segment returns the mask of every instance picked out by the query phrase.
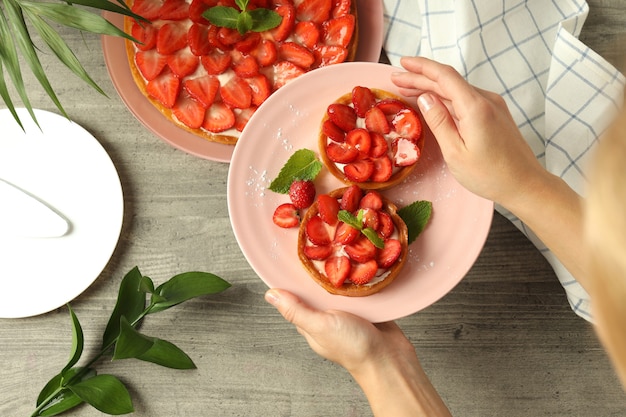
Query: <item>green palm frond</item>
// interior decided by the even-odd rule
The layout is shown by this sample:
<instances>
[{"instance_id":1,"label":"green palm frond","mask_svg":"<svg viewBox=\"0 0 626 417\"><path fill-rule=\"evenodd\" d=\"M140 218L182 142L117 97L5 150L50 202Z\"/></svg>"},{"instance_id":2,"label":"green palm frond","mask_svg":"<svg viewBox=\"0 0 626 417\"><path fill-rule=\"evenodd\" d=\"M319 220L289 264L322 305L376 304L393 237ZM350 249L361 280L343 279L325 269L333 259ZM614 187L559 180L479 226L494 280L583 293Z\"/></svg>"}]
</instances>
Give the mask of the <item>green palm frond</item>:
<instances>
[{"instance_id":1,"label":"green palm frond","mask_svg":"<svg viewBox=\"0 0 626 417\"><path fill-rule=\"evenodd\" d=\"M39 59L38 50L31 38L30 30L34 29L47 46L61 62L82 80L101 94L106 94L91 78L67 44L49 22L51 22L86 32L103 35L120 36L133 40L132 38L100 15L98 11L108 11L132 17L137 20L145 20L133 13L122 0L114 2L109 0L39 1L13 0L0 0L0 96L18 123L23 127L15 109L14 103L9 91L5 77L6 71L22 103L29 113L33 120L37 123L25 86L18 56L19 53L49 97L64 116L69 118L48 79ZM97 10L91 12L88 8Z\"/></svg>"}]
</instances>

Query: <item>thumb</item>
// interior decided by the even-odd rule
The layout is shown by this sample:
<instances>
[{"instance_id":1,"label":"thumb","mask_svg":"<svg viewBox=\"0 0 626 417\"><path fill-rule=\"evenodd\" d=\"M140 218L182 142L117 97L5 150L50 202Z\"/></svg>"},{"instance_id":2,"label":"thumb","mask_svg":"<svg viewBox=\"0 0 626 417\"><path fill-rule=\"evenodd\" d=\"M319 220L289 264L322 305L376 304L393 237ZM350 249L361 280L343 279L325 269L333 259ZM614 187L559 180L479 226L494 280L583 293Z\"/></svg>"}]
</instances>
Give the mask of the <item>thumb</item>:
<instances>
[{"instance_id":1,"label":"thumb","mask_svg":"<svg viewBox=\"0 0 626 417\"><path fill-rule=\"evenodd\" d=\"M438 97L431 93L425 92L418 97L417 102L425 121L435 137L445 155L448 151L459 146L463 141L459 134L457 126L449 110Z\"/></svg>"},{"instance_id":2,"label":"thumb","mask_svg":"<svg viewBox=\"0 0 626 417\"><path fill-rule=\"evenodd\" d=\"M321 317L324 313L310 307L295 295L285 290L277 289L270 289L265 294L265 300L276 308L283 317L297 327L308 332L315 324L320 322Z\"/></svg>"}]
</instances>

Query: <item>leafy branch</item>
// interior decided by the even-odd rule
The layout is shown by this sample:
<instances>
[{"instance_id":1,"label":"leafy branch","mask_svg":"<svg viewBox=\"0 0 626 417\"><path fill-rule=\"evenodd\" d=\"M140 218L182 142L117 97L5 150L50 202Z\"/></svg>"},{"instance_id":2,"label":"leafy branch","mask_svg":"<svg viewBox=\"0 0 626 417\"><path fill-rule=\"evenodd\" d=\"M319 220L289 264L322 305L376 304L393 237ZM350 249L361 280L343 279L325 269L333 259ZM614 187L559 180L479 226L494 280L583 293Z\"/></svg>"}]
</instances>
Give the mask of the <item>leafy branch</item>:
<instances>
[{"instance_id":1,"label":"leafy branch","mask_svg":"<svg viewBox=\"0 0 626 417\"><path fill-rule=\"evenodd\" d=\"M39 59L39 49L33 42L30 31L32 27L48 47L60 61L83 81L100 93L106 96L104 92L92 79L64 40L49 22L96 34L118 36L135 40L97 13L73 5L80 5L103 11L108 11L132 17L137 20L146 21L143 18L133 13L123 0L73 0L53 2L49 1L7 0L0 0L0 96L17 122L23 128L7 86L5 71L8 76L24 106L28 111L33 120L37 123L25 86L19 59L20 54L49 97L64 116L68 117L51 85Z\"/></svg>"},{"instance_id":2,"label":"leafy branch","mask_svg":"<svg viewBox=\"0 0 626 417\"><path fill-rule=\"evenodd\" d=\"M134 411L130 394L122 382L113 375L103 374L98 375L93 365L105 355L112 355L112 360L134 358L174 369L193 369L195 365L189 356L171 342L142 334L137 329L142 321L147 315L163 311L195 297L221 292L230 287L229 283L212 274L203 272L188 272L177 275L155 288L152 280L140 273L139 269L135 267L125 275L120 285L117 301L104 332L101 351L92 358L84 366L75 367L82 355L84 343L82 328L79 321L72 308L68 304L72 325L72 348L69 360L62 370L45 385L38 396L35 410L30 416L54 416L69 410L83 403L87 403L102 412L112 415L126 414ZM147 304L147 294L151 300Z\"/></svg>"}]
</instances>

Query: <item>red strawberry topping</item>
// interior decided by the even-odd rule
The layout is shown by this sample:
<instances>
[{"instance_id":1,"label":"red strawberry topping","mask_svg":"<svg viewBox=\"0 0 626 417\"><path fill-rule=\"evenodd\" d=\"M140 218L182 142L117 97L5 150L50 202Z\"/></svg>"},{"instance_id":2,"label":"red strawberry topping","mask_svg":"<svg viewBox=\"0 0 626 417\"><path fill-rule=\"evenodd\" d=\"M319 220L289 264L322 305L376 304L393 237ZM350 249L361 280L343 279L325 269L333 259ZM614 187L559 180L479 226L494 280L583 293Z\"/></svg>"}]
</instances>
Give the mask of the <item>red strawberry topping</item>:
<instances>
[{"instance_id":1,"label":"red strawberry topping","mask_svg":"<svg viewBox=\"0 0 626 417\"><path fill-rule=\"evenodd\" d=\"M346 245L351 243L360 235L360 231L354 228L346 223L340 223L335 231L335 235L333 241L340 244Z\"/></svg>"},{"instance_id":2,"label":"red strawberry topping","mask_svg":"<svg viewBox=\"0 0 626 417\"><path fill-rule=\"evenodd\" d=\"M362 190L356 185L352 185L345 190L343 195L341 199L340 205L341 209L345 210L352 213L356 211L359 207L363 194Z\"/></svg>"},{"instance_id":3,"label":"red strawberry topping","mask_svg":"<svg viewBox=\"0 0 626 417\"><path fill-rule=\"evenodd\" d=\"M136 64L143 77L148 81L155 79L163 70L167 64L167 57L157 53L155 50L149 50L147 51L140 51L136 54L135 59Z\"/></svg>"},{"instance_id":4,"label":"red strawberry topping","mask_svg":"<svg viewBox=\"0 0 626 417\"><path fill-rule=\"evenodd\" d=\"M294 6L290 3L286 3L279 6L275 11L280 15L282 19L280 25L270 31L274 41L281 42L286 40L291 34L295 24L296 18L296 10Z\"/></svg>"},{"instance_id":5,"label":"red strawberry topping","mask_svg":"<svg viewBox=\"0 0 626 417\"><path fill-rule=\"evenodd\" d=\"M245 80L249 83L252 93L252 105L258 106L262 104L270 95L272 91L272 87L270 82L266 75L258 74Z\"/></svg>"},{"instance_id":6,"label":"red strawberry topping","mask_svg":"<svg viewBox=\"0 0 626 417\"><path fill-rule=\"evenodd\" d=\"M347 105L338 103L334 103L329 105L327 109L327 113L330 120L337 126L345 132L349 132L356 128L356 123L357 117L355 112L353 108Z\"/></svg>"},{"instance_id":7,"label":"red strawberry topping","mask_svg":"<svg viewBox=\"0 0 626 417\"><path fill-rule=\"evenodd\" d=\"M339 203L335 198L333 198L326 194L318 195L318 208L319 214L323 221L327 224L331 226L335 226L338 221Z\"/></svg>"},{"instance_id":8,"label":"red strawberry topping","mask_svg":"<svg viewBox=\"0 0 626 417\"><path fill-rule=\"evenodd\" d=\"M313 244L318 245L327 245L331 243L331 239L327 228L321 217L317 216L312 216L306 223L305 231L308 238Z\"/></svg>"},{"instance_id":9,"label":"red strawberry topping","mask_svg":"<svg viewBox=\"0 0 626 417\"><path fill-rule=\"evenodd\" d=\"M358 117L365 117L367 111L371 109L376 103L376 98L372 91L368 87L357 86L352 89L352 102L355 112Z\"/></svg>"},{"instance_id":10,"label":"red strawberry topping","mask_svg":"<svg viewBox=\"0 0 626 417\"><path fill-rule=\"evenodd\" d=\"M313 182L309 180L296 180L292 182L289 191L289 196L291 200L295 207L299 209L303 209L307 208L311 206L315 200L316 191L315 186Z\"/></svg>"},{"instance_id":11,"label":"red strawberry topping","mask_svg":"<svg viewBox=\"0 0 626 417\"><path fill-rule=\"evenodd\" d=\"M328 278L332 285L338 288L342 286L350 274L352 267L351 263L349 258L345 256L332 256L326 260L324 268L327 279Z\"/></svg>"},{"instance_id":12,"label":"red strawberry topping","mask_svg":"<svg viewBox=\"0 0 626 417\"><path fill-rule=\"evenodd\" d=\"M167 63L170 68L174 74L181 78L185 77L195 72L199 65L200 59L189 50L187 49L181 49L174 54L167 57Z\"/></svg>"},{"instance_id":13,"label":"red strawberry topping","mask_svg":"<svg viewBox=\"0 0 626 417\"><path fill-rule=\"evenodd\" d=\"M314 22L308 21L299 22L295 25L294 34L295 40L300 44L311 50L312 50L318 42L320 38L320 31L318 27Z\"/></svg>"},{"instance_id":14,"label":"red strawberry topping","mask_svg":"<svg viewBox=\"0 0 626 417\"><path fill-rule=\"evenodd\" d=\"M378 267L376 260L372 259L364 263L358 263L353 265L349 276L349 280L358 285L363 285L368 283L375 277Z\"/></svg>"},{"instance_id":15,"label":"red strawberry topping","mask_svg":"<svg viewBox=\"0 0 626 417\"><path fill-rule=\"evenodd\" d=\"M220 92L222 100L231 107L242 109L250 107L252 100L252 91L247 81L239 77L232 77L226 84L221 86Z\"/></svg>"},{"instance_id":16,"label":"red strawberry topping","mask_svg":"<svg viewBox=\"0 0 626 417\"><path fill-rule=\"evenodd\" d=\"M213 76L208 75L201 77L185 80L183 86L187 93L198 101L206 108L210 107L213 103L220 86L219 80Z\"/></svg>"},{"instance_id":17,"label":"red strawberry topping","mask_svg":"<svg viewBox=\"0 0 626 417\"><path fill-rule=\"evenodd\" d=\"M184 0L165 0L159 14L159 18L165 20L181 20L185 19L189 17L189 4Z\"/></svg>"},{"instance_id":18,"label":"red strawberry topping","mask_svg":"<svg viewBox=\"0 0 626 417\"><path fill-rule=\"evenodd\" d=\"M157 30L152 24L144 22L134 22L131 31L131 36L140 42L135 44L137 48L142 51L146 51L152 49L156 46Z\"/></svg>"},{"instance_id":19,"label":"red strawberry topping","mask_svg":"<svg viewBox=\"0 0 626 417\"><path fill-rule=\"evenodd\" d=\"M298 210L290 203L285 203L278 206L275 210L273 217L273 222L278 226L284 228L288 228L297 227L300 221L299 214Z\"/></svg>"},{"instance_id":20,"label":"red strawberry topping","mask_svg":"<svg viewBox=\"0 0 626 417\"><path fill-rule=\"evenodd\" d=\"M294 42L286 42L281 44L279 48L279 58L290 62L302 68L307 69L312 66L315 61L315 57L311 51L305 47Z\"/></svg>"},{"instance_id":21,"label":"red strawberry topping","mask_svg":"<svg viewBox=\"0 0 626 417\"><path fill-rule=\"evenodd\" d=\"M234 112L225 104L221 102L214 102L207 110L202 128L214 133L222 132L234 126L236 120Z\"/></svg>"},{"instance_id":22,"label":"red strawberry topping","mask_svg":"<svg viewBox=\"0 0 626 417\"><path fill-rule=\"evenodd\" d=\"M156 50L163 55L170 55L179 50L187 46L188 43L187 38L188 31L185 25L181 23L165 23L158 31L157 35Z\"/></svg>"},{"instance_id":23,"label":"red strawberry topping","mask_svg":"<svg viewBox=\"0 0 626 417\"><path fill-rule=\"evenodd\" d=\"M322 133L332 140L336 142L345 142L345 132L334 124L330 119L326 119L322 125Z\"/></svg>"},{"instance_id":24,"label":"red strawberry topping","mask_svg":"<svg viewBox=\"0 0 626 417\"><path fill-rule=\"evenodd\" d=\"M180 121L188 127L194 129L200 128L204 121L206 108L197 101L187 95L180 95L172 109L173 113L179 121Z\"/></svg>"},{"instance_id":25,"label":"red strawberry topping","mask_svg":"<svg viewBox=\"0 0 626 417\"><path fill-rule=\"evenodd\" d=\"M351 259L357 262L362 263L366 262L374 258L377 252L377 250L373 243L363 234L359 234L359 236L351 243L345 247L345 251Z\"/></svg>"},{"instance_id":26,"label":"red strawberry topping","mask_svg":"<svg viewBox=\"0 0 626 417\"><path fill-rule=\"evenodd\" d=\"M333 247L330 245L321 246L313 245L308 245L304 247L304 253L309 259L316 260L324 260L328 258L333 252Z\"/></svg>"},{"instance_id":27,"label":"red strawberry topping","mask_svg":"<svg viewBox=\"0 0 626 417\"><path fill-rule=\"evenodd\" d=\"M304 0L297 6L297 19L301 21L311 21L315 23L320 24L329 19L332 6L332 0Z\"/></svg>"},{"instance_id":28,"label":"red strawberry topping","mask_svg":"<svg viewBox=\"0 0 626 417\"><path fill-rule=\"evenodd\" d=\"M354 31L355 23L355 17L350 14L323 22L322 27L322 35L323 43L330 46L337 46L345 48L349 45Z\"/></svg>"},{"instance_id":29,"label":"red strawberry topping","mask_svg":"<svg viewBox=\"0 0 626 417\"><path fill-rule=\"evenodd\" d=\"M359 152L356 148L349 146L345 144L340 144L332 142L327 145L326 152L329 159L334 162L343 164L353 162L359 156Z\"/></svg>"},{"instance_id":30,"label":"red strawberry topping","mask_svg":"<svg viewBox=\"0 0 626 417\"><path fill-rule=\"evenodd\" d=\"M211 52L212 46L209 42L208 35L209 37L209 31L208 27L202 24L194 24L189 28L188 37L188 42L191 52L195 55L200 56L207 55Z\"/></svg>"},{"instance_id":31,"label":"red strawberry topping","mask_svg":"<svg viewBox=\"0 0 626 417\"><path fill-rule=\"evenodd\" d=\"M348 164L344 167L344 174L350 181L358 183L368 181L374 172L375 166L372 160L366 159L362 159L355 161Z\"/></svg>"},{"instance_id":32,"label":"red strawberry topping","mask_svg":"<svg viewBox=\"0 0 626 417\"><path fill-rule=\"evenodd\" d=\"M146 90L150 96L161 103L165 108L172 108L177 100L180 89L180 79L170 72L165 72L147 83Z\"/></svg>"},{"instance_id":33,"label":"red strawberry topping","mask_svg":"<svg viewBox=\"0 0 626 417\"><path fill-rule=\"evenodd\" d=\"M135 13L143 17L148 20L152 21L159 18L160 10L163 4L163 0L134 0L131 10Z\"/></svg>"},{"instance_id":34,"label":"red strawberry topping","mask_svg":"<svg viewBox=\"0 0 626 417\"><path fill-rule=\"evenodd\" d=\"M273 65L274 71L274 89L278 89L286 84L290 81L304 74L306 71L302 68L288 61L280 61Z\"/></svg>"},{"instance_id":35,"label":"red strawberry topping","mask_svg":"<svg viewBox=\"0 0 626 417\"><path fill-rule=\"evenodd\" d=\"M407 107L396 114L393 118L391 122L395 130L401 137L415 141L419 138L421 134L422 126L418 115L415 110Z\"/></svg>"},{"instance_id":36,"label":"red strawberry topping","mask_svg":"<svg viewBox=\"0 0 626 417\"><path fill-rule=\"evenodd\" d=\"M384 248L379 251L377 258L377 262L380 268L388 268L396 262L400 255L402 251L402 246L400 242L396 239L386 239Z\"/></svg>"}]
</instances>

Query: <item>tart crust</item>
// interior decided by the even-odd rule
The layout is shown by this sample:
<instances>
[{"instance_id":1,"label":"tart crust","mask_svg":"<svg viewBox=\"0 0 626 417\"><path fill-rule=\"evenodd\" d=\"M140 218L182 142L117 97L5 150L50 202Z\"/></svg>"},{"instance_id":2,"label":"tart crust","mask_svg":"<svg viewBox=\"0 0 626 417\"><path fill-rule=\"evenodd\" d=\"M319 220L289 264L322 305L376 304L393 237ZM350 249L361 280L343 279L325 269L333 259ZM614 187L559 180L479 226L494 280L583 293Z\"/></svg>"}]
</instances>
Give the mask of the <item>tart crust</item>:
<instances>
[{"instance_id":1,"label":"tart crust","mask_svg":"<svg viewBox=\"0 0 626 417\"><path fill-rule=\"evenodd\" d=\"M326 146L329 140L322 132L321 126L328 118L328 114L325 114L320 125L320 130L318 138L318 146L323 163L332 175L347 185L355 184L363 189L382 190L390 188L400 183L408 177L414 169L417 163L407 166L398 168L387 181L381 182L368 181L356 183L348 179L342 170L338 167L336 163L330 160L326 151ZM407 102L398 96L385 90L370 88L378 102L385 99L394 99L403 103L407 106L411 106ZM349 105L352 103L352 91L338 98L334 103ZM423 127L421 134L417 142L417 145L421 153L423 151L425 138Z\"/></svg>"},{"instance_id":2,"label":"tart crust","mask_svg":"<svg viewBox=\"0 0 626 417\"><path fill-rule=\"evenodd\" d=\"M298 238L298 256L303 265L313 280L330 293L333 294L351 297L359 297L372 295L382 290L393 282L401 271L407 259L408 251L408 230L406 225L397 213L397 206L388 199L381 195L383 203L382 211L390 215L398 233L398 240L400 241L402 249L399 257L389 270L387 276L380 281L371 284L359 285L348 282L344 283L341 287L335 287L328 279L325 274L321 273L316 267L313 261L304 254L304 250L307 240L305 229L309 219L318 214L318 203L316 202L308 209L301 222ZM349 187L344 187L330 192L328 195L339 200Z\"/></svg>"}]
</instances>

